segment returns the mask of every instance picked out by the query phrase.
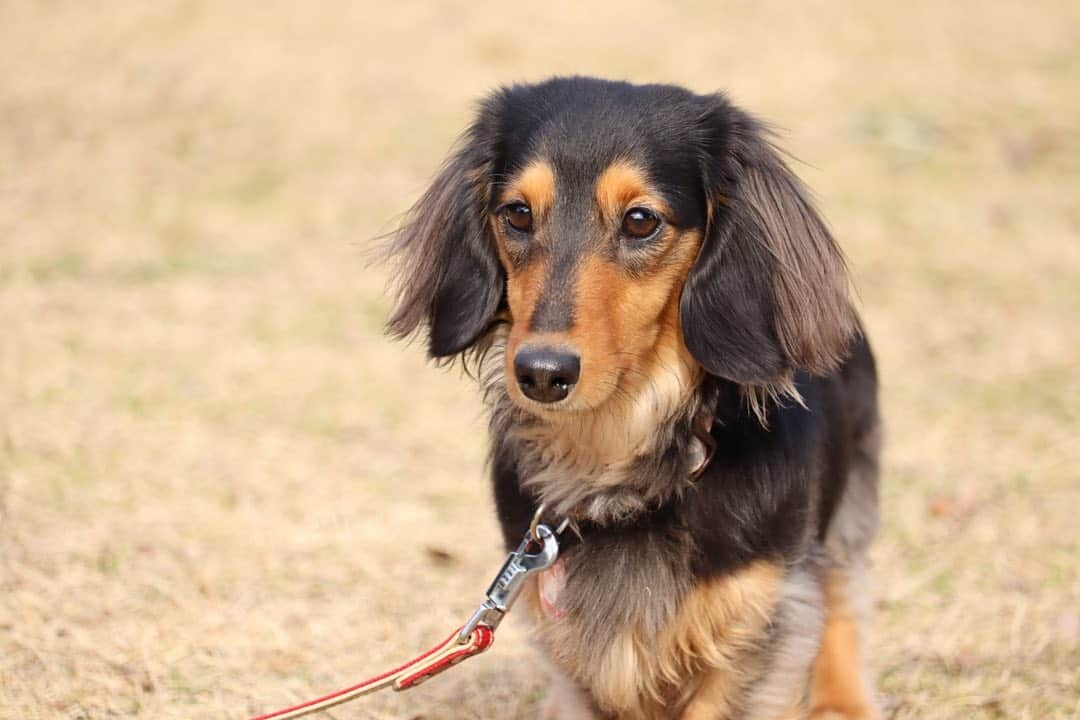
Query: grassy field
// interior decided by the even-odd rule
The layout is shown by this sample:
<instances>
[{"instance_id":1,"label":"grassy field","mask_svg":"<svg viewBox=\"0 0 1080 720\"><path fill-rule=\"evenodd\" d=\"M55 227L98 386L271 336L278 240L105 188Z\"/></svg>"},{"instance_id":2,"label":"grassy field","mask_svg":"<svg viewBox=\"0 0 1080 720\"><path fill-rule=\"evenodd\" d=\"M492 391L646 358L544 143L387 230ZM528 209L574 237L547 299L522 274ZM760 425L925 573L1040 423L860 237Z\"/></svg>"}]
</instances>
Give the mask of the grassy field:
<instances>
[{"instance_id":1,"label":"grassy field","mask_svg":"<svg viewBox=\"0 0 1080 720\"><path fill-rule=\"evenodd\" d=\"M871 656L892 718L1080 718L1080 3L936 3L612 2L480 7L477 3L286 3L168 1L139 3L14 0L0 8L0 719L241 718L361 679L431 644L467 615L501 558L484 470L485 442L479 399L469 379L425 365L420 348L394 345L382 337L384 272L365 266L364 251L420 193L480 94L498 83L576 72L723 90L778 124L849 256L868 327L880 357L888 438L883 483L884 529L873 555L878 600ZM333 711L334 719L532 718L544 685L521 626L510 619L491 653L411 694L372 698Z\"/></svg>"}]
</instances>

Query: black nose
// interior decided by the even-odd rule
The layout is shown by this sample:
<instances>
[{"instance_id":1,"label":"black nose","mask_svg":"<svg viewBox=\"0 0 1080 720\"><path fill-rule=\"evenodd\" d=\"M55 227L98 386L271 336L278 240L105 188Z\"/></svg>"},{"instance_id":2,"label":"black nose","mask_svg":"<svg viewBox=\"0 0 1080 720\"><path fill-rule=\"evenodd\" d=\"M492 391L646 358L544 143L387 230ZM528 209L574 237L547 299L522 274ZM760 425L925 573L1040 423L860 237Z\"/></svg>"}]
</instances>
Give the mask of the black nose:
<instances>
[{"instance_id":1,"label":"black nose","mask_svg":"<svg viewBox=\"0 0 1080 720\"><path fill-rule=\"evenodd\" d=\"M516 379L521 390L530 399L543 403L551 403L559 401L567 397L579 378L580 370L580 359L575 355L567 352L544 348L522 348L516 355L514 363Z\"/></svg>"}]
</instances>

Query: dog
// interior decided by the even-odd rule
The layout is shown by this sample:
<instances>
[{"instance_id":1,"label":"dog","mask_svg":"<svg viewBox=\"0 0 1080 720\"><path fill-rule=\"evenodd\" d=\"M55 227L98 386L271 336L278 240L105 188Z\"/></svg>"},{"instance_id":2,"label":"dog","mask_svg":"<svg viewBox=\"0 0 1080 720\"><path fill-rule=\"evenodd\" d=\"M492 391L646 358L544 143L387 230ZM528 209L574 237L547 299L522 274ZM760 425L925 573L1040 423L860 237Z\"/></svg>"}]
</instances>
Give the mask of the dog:
<instances>
[{"instance_id":1,"label":"dog","mask_svg":"<svg viewBox=\"0 0 1080 720\"><path fill-rule=\"evenodd\" d=\"M881 439L874 359L853 305L844 257L803 186L787 165L767 126L720 94L700 95L681 88L574 77L503 87L484 99L458 146L386 246L396 268L388 332L399 338L421 335L435 360L463 359L482 383L490 412L491 466L498 517L508 547L516 546L542 503L545 519L569 520L559 560L523 593L553 677L541 716L551 719L791 720L795 718L865 720L880 717L865 664L866 551L876 531L878 459Z\"/></svg>"}]
</instances>

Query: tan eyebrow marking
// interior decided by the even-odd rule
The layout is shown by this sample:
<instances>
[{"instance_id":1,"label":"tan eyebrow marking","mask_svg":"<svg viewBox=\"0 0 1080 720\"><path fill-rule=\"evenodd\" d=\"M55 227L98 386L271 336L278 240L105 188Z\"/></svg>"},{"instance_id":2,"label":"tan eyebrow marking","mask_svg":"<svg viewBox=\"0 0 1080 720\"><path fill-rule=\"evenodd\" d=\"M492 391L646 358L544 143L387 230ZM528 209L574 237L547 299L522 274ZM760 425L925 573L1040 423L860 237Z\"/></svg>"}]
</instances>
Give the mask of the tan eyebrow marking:
<instances>
[{"instance_id":1,"label":"tan eyebrow marking","mask_svg":"<svg viewBox=\"0 0 1080 720\"><path fill-rule=\"evenodd\" d=\"M595 188L596 199L604 216L613 219L620 217L624 211L634 204L644 204L663 214L669 214L669 208L659 197L652 187L644 170L638 166L625 160L617 160L605 169L597 181Z\"/></svg>"},{"instance_id":2,"label":"tan eyebrow marking","mask_svg":"<svg viewBox=\"0 0 1080 720\"><path fill-rule=\"evenodd\" d=\"M500 196L503 203L510 202L516 199L522 199L526 201L535 215L542 214L553 205L555 194L555 173L550 164L542 160L535 160L520 171L504 190Z\"/></svg>"}]
</instances>

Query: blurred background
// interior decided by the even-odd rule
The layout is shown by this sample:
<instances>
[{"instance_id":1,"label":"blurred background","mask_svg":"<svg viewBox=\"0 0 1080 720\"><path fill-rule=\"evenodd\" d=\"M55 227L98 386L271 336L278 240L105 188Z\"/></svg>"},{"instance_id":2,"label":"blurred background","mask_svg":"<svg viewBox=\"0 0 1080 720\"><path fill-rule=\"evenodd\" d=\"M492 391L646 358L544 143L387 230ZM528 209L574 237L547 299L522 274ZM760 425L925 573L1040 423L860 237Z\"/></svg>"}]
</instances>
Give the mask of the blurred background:
<instances>
[{"instance_id":1,"label":"blurred background","mask_svg":"<svg viewBox=\"0 0 1080 720\"><path fill-rule=\"evenodd\" d=\"M528 7L453 3L74 2L25 0L0 6L0 719L241 718L349 684L427 648L465 618L501 560L486 478L483 410L471 379L426 365L421 350L382 338L384 270L366 267L364 252L420 194L482 93L501 83L574 73L728 90L738 103L775 122L848 255L865 320L879 356L887 434L883 484L884 529L873 553L877 600L870 656L892 718L1074 718L1080 716L1080 575L1077 549L1080 482L1080 3L550 2ZM333 718L532 718L543 692L543 673L513 617L492 652L412 693L365 699L333 711Z\"/></svg>"}]
</instances>

